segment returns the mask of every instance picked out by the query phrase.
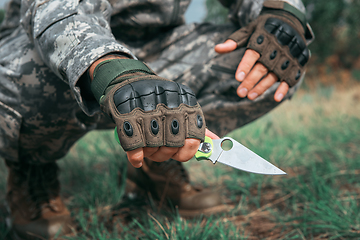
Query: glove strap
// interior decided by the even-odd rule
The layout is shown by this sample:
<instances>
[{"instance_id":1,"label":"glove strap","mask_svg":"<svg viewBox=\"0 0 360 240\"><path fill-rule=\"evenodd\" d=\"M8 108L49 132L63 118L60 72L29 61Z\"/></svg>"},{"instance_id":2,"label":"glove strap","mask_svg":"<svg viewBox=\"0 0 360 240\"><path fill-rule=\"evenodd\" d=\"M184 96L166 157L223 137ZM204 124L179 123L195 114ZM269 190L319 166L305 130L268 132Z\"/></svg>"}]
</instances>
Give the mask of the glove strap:
<instances>
[{"instance_id":1,"label":"glove strap","mask_svg":"<svg viewBox=\"0 0 360 240\"><path fill-rule=\"evenodd\" d=\"M305 13L288 3L283 1L273 0L268 0L263 3L263 8L261 12L261 14L267 12L271 12L271 10L281 10L291 14L297 18L300 22L306 33L307 29L307 24L306 17Z\"/></svg>"},{"instance_id":2,"label":"glove strap","mask_svg":"<svg viewBox=\"0 0 360 240\"><path fill-rule=\"evenodd\" d=\"M143 63L141 61L132 59L109 59L111 60L106 60L98 64L95 69L93 75L93 80L91 83L91 89L97 101L99 102L101 97L104 93L106 89L112 81L118 77L123 74L137 72L144 72L150 74L154 74L154 72Z\"/></svg>"}]
</instances>

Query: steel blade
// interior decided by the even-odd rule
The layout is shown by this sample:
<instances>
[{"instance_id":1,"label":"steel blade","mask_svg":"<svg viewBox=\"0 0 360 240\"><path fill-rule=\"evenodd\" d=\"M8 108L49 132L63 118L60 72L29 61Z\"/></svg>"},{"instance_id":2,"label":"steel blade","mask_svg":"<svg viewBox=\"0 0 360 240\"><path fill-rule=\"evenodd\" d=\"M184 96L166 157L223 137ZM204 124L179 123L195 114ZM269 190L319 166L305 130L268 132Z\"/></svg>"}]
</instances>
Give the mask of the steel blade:
<instances>
[{"instance_id":1,"label":"steel blade","mask_svg":"<svg viewBox=\"0 0 360 240\"><path fill-rule=\"evenodd\" d=\"M235 140L229 137L225 137L219 141L214 141L214 145L220 145L216 146L221 148L221 144L225 141L230 140L234 146L229 150L223 150L217 160L219 162L229 166L235 168L245 171L258 174L273 175L282 175L286 173L258 155Z\"/></svg>"}]
</instances>

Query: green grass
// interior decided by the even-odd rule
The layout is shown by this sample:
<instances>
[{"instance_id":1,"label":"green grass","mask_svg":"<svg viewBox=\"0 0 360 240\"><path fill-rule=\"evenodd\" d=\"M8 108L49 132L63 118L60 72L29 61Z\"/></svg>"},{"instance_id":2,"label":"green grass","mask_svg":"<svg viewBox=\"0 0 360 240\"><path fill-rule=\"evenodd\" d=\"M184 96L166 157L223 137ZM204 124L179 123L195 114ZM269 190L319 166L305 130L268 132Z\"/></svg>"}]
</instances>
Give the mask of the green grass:
<instances>
[{"instance_id":1,"label":"green grass","mask_svg":"<svg viewBox=\"0 0 360 240\"><path fill-rule=\"evenodd\" d=\"M360 103L358 95L360 84L345 91L340 91L333 87L322 87L314 91L301 91L290 101L286 102L266 116L240 129L228 134L288 173L286 176L268 176L252 174L232 169L220 164L213 165L209 162L201 162L191 161L184 164L189 170L192 182L216 189L221 193L225 203L233 208L230 212L212 216L200 216L194 219L181 218L176 211L159 212L157 202L144 199L133 200L124 195L125 184L118 184L118 170L124 176L126 169L126 161L125 156L113 139L112 132L102 131L90 133L75 145L66 157L60 161L62 190L67 205L71 211L75 224L74 234L61 239L213 239L360 239ZM0 171L0 196L5 196L6 170L1 162ZM0 220L0 240L8 233L4 223Z\"/></svg>"}]
</instances>

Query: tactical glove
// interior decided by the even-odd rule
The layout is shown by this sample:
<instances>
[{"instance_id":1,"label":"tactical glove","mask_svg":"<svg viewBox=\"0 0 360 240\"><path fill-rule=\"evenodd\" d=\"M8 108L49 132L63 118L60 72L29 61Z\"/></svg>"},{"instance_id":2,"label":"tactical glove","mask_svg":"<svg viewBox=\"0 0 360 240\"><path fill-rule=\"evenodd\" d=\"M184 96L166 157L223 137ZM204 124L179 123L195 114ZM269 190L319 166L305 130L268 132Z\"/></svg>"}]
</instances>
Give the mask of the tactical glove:
<instances>
[{"instance_id":1,"label":"tactical glove","mask_svg":"<svg viewBox=\"0 0 360 240\"><path fill-rule=\"evenodd\" d=\"M239 47L246 47L254 50L260 54L260 58L258 61L266 67L278 77L279 81L286 81L290 87L294 86L300 79L303 74L305 65L308 61L310 57L310 53L307 47L304 35L304 28L298 19L292 15L282 10L274 11L268 12L264 12L255 20L245 27L242 28L230 35L228 39L235 41Z\"/></svg>"},{"instance_id":2,"label":"tactical glove","mask_svg":"<svg viewBox=\"0 0 360 240\"><path fill-rule=\"evenodd\" d=\"M205 123L202 111L192 90L188 87L158 76L146 65L140 61L132 59L114 59L104 61L97 65L94 71L91 87L95 97L99 102L102 111L108 114L116 124L115 135L117 135L119 142L125 151L129 151L141 147L158 147L162 146L175 147L179 147L183 146L186 138L195 138L203 141L205 136Z\"/></svg>"}]
</instances>

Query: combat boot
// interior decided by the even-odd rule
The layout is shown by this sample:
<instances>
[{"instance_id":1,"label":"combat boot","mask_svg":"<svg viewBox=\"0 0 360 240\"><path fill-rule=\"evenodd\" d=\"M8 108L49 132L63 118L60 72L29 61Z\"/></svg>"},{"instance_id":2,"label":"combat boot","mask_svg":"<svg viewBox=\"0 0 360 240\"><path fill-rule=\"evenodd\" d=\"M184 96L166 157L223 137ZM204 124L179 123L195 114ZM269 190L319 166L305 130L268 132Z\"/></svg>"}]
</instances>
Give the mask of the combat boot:
<instances>
[{"instance_id":1,"label":"combat boot","mask_svg":"<svg viewBox=\"0 0 360 240\"><path fill-rule=\"evenodd\" d=\"M190 182L188 174L182 163L171 159L160 163L145 159L142 168L135 168L128 162L128 167L127 178L141 188L151 193L151 195L154 199L158 200L160 205L168 203L174 207L177 206L180 215L186 217L194 217L203 214L213 214L227 210L227 208L222 202L219 194L215 192L194 187Z\"/></svg>"},{"instance_id":2,"label":"combat boot","mask_svg":"<svg viewBox=\"0 0 360 240\"><path fill-rule=\"evenodd\" d=\"M58 168L55 162L43 164L20 164L7 161L8 171L7 193L6 200L10 213L10 217L9 221L12 232L16 239L50 239L55 236L59 236L70 232L70 214L63 202L59 194L60 190L60 184L58 180Z\"/></svg>"}]
</instances>

